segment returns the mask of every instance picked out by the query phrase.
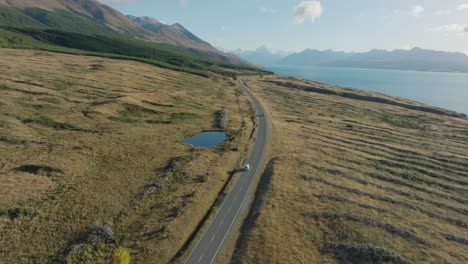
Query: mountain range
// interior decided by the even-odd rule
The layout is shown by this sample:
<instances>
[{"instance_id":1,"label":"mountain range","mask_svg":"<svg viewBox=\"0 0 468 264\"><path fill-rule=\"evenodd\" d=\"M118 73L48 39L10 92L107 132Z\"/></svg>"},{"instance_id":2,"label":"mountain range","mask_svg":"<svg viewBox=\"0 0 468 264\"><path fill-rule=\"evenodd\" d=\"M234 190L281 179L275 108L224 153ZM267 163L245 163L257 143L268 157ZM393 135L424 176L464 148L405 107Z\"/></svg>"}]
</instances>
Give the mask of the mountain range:
<instances>
[{"instance_id":1,"label":"mountain range","mask_svg":"<svg viewBox=\"0 0 468 264\"><path fill-rule=\"evenodd\" d=\"M231 52L246 60L254 64L261 65L263 66L277 64L281 62L283 58L287 56L292 53L284 52L274 52L270 50L265 46L262 46L253 51L243 50L239 49Z\"/></svg>"},{"instance_id":2,"label":"mountain range","mask_svg":"<svg viewBox=\"0 0 468 264\"><path fill-rule=\"evenodd\" d=\"M451 72L468 72L468 56L462 53L456 52L449 52L430 50L419 48L414 48L410 50L395 50L391 51L381 50L373 50L366 52L347 52L328 50L317 50L307 49L301 52L286 55L273 53L263 47L253 51L235 51L234 53L252 63L266 66L271 65L314 66L345 67L380 69L409 70L424 71Z\"/></svg>"},{"instance_id":3,"label":"mountain range","mask_svg":"<svg viewBox=\"0 0 468 264\"><path fill-rule=\"evenodd\" d=\"M280 64L310 66L324 66L347 67L382 69L409 70L447 72L468 72L468 56L462 53L456 52L449 52L429 50L420 48L414 48L410 50L395 50L391 51L381 50L373 50L366 52L361 52L351 53L331 51L306 50L302 52L285 57Z\"/></svg>"},{"instance_id":4,"label":"mountain range","mask_svg":"<svg viewBox=\"0 0 468 264\"><path fill-rule=\"evenodd\" d=\"M160 43L164 43L187 48L198 54L209 58L231 63L245 64L245 62L232 54L221 52L206 42L194 35L180 24L168 25L162 23L155 19L146 17L125 16L117 10L93 0L0 0L0 26L45 29L52 29L76 33L125 36L152 42Z\"/></svg>"}]
</instances>

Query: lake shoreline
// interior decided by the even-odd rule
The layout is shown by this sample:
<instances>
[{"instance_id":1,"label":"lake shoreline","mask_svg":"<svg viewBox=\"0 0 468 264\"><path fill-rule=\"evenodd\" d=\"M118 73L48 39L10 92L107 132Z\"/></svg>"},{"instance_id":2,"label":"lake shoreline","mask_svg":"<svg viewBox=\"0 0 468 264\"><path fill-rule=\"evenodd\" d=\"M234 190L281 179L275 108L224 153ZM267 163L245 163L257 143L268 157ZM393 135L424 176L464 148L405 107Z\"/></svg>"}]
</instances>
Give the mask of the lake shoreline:
<instances>
[{"instance_id":1,"label":"lake shoreline","mask_svg":"<svg viewBox=\"0 0 468 264\"><path fill-rule=\"evenodd\" d=\"M468 89L465 89L464 84L468 83L468 73L412 71L376 69L337 67L299 66L277 65L271 65L265 68L278 74L298 78L344 87L380 93L403 98L460 113L468 114Z\"/></svg>"}]
</instances>

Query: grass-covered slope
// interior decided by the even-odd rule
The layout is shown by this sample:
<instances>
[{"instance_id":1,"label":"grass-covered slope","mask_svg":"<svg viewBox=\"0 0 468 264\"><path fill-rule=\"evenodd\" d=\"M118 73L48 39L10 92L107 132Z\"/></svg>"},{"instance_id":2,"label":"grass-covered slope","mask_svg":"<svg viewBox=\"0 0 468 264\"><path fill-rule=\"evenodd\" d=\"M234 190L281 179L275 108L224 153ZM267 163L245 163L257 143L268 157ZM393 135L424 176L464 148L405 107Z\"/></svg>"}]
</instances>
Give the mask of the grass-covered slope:
<instances>
[{"instance_id":1,"label":"grass-covered slope","mask_svg":"<svg viewBox=\"0 0 468 264\"><path fill-rule=\"evenodd\" d=\"M275 76L262 78L250 77L244 80L265 106L272 122L271 133L272 150L267 168L263 175L253 208L245 225L232 263L345 263L349 264L428 263L468 263L468 119L462 115L403 99L376 93L343 88L307 81Z\"/></svg>"},{"instance_id":2,"label":"grass-covered slope","mask_svg":"<svg viewBox=\"0 0 468 264\"><path fill-rule=\"evenodd\" d=\"M15 23L18 17L28 18L28 26L40 26L60 30L83 33L111 33L115 34L122 33L127 33L134 36L139 35L143 35L144 30L130 20L118 11L95 0L42 0L38 1L24 0L14 0L0 1L0 13L5 14L0 21L0 25L14 26L19 27L23 26Z\"/></svg>"},{"instance_id":3,"label":"grass-covered slope","mask_svg":"<svg viewBox=\"0 0 468 264\"><path fill-rule=\"evenodd\" d=\"M246 150L253 125L249 118L252 114L248 98L240 93L228 77L206 78L131 61L89 56L80 56L32 50L0 49L0 210L0 263L126 263L112 261L112 251L121 246L128 249L132 263L168 263L181 247L214 202L228 177L228 171L236 169ZM229 121L226 127L230 139L215 149L195 149L179 142L203 130L215 129L213 122L216 114L221 108L229 112ZM66 255L73 255L76 261L65 262ZM96 227L96 223L105 232L91 233ZM95 243L104 234L104 244Z\"/></svg>"},{"instance_id":4,"label":"grass-covered slope","mask_svg":"<svg viewBox=\"0 0 468 264\"><path fill-rule=\"evenodd\" d=\"M99 23L99 22L88 17L60 10L53 12L41 9L35 8L23 10L25 14L39 22L39 24L47 26L49 28L66 31L72 32L83 33L105 34L109 34L113 33L110 28L106 27L105 24ZM9 25L17 27L14 23L13 25Z\"/></svg>"},{"instance_id":5,"label":"grass-covered slope","mask_svg":"<svg viewBox=\"0 0 468 264\"><path fill-rule=\"evenodd\" d=\"M88 17L74 13L69 12L62 10L58 10L54 12L37 8L30 8L22 10L11 7L0 6L0 26L22 27L31 28L45 28L61 30L72 32L94 34L116 34L112 30L101 23Z\"/></svg>"},{"instance_id":6,"label":"grass-covered slope","mask_svg":"<svg viewBox=\"0 0 468 264\"><path fill-rule=\"evenodd\" d=\"M0 47L7 48L15 48L38 49L68 53L96 55L107 57L132 59L175 70L187 72L207 77L212 73L217 73L228 76L236 76L235 70L241 70L258 72L258 69L252 67L235 65L208 59L187 48L179 47L166 44L149 42L113 35L93 35L67 32L55 30L2 27L0 30Z\"/></svg>"},{"instance_id":7,"label":"grass-covered slope","mask_svg":"<svg viewBox=\"0 0 468 264\"><path fill-rule=\"evenodd\" d=\"M118 36L130 38L142 39L153 42L160 43L164 43L191 49L198 52L201 56L215 60L237 64L246 64L248 63L231 54L222 52L196 36L179 24L169 25L164 25L151 18L139 18L131 16L125 16L118 11L106 5L94 0L43 0L39 1L33 0L0 0L0 26L7 26L19 28L31 28L50 29L85 34L94 34ZM148 27L148 23L142 23L143 20L155 25L158 27Z\"/></svg>"},{"instance_id":8,"label":"grass-covered slope","mask_svg":"<svg viewBox=\"0 0 468 264\"><path fill-rule=\"evenodd\" d=\"M25 13L18 9L10 7L0 6L0 26L4 26L27 27L31 27L42 28L47 27L43 24L42 24L36 20L25 14Z\"/></svg>"}]
</instances>

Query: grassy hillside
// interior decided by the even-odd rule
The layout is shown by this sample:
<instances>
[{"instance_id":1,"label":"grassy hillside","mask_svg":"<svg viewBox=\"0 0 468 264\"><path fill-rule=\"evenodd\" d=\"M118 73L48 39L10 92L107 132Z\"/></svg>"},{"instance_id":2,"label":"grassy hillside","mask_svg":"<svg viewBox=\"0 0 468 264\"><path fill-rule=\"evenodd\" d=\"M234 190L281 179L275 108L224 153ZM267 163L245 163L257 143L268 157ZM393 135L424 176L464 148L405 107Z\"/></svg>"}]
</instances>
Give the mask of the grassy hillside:
<instances>
[{"instance_id":1,"label":"grassy hillside","mask_svg":"<svg viewBox=\"0 0 468 264\"><path fill-rule=\"evenodd\" d=\"M209 77L211 73L216 73L231 77L236 76L235 70L253 71L259 73L258 69L245 66L239 66L207 59L186 48L174 46L167 44L149 42L117 36L103 35L91 35L52 30L33 29L2 27L0 30L0 47L7 48L27 48L78 54L83 54L96 55L114 58L123 58L136 60L175 70L196 74L202 76Z\"/></svg>"},{"instance_id":2,"label":"grassy hillside","mask_svg":"<svg viewBox=\"0 0 468 264\"><path fill-rule=\"evenodd\" d=\"M142 28L154 33L156 40L167 43L182 46L190 47L195 48L200 50L211 51L215 51L215 49L208 43L199 38L186 29L180 24L176 24L170 25L164 24L155 19L148 17L144 17L126 16Z\"/></svg>"},{"instance_id":3,"label":"grassy hillside","mask_svg":"<svg viewBox=\"0 0 468 264\"><path fill-rule=\"evenodd\" d=\"M11 7L0 6L0 26L22 27L29 28L51 28L70 32L94 34L117 34L103 24L88 17L81 15L69 12L63 10L59 10L54 12L37 8L30 8L23 10Z\"/></svg>"},{"instance_id":4,"label":"grassy hillside","mask_svg":"<svg viewBox=\"0 0 468 264\"><path fill-rule=\"evenodd\" d=\"M111 263L112 252L120 245L128 249L133 263L167 263L177 252L216 199L218 193L229 176L228 172L239 166L240 158L244 155L252 128L250 103L238 90L229 78L206 78L131 61L106 59L101 57L68 55L41 51L0 49L0 153L0 263L63 263L66 255L74 253L76 261L71 263ZM226 130L229 135L229 141L214 149L196 149L179 143L185 138L203 130L214 129L215 113L224 107L229 113L229 121ZM90 226L97 223L109 225L113 229L115 243L92 245L88 233Z\"/></svg>"},{"instance_id":5,"label":"grassy hillside","mask_svg":"<svg viewBox=\"0 0 468 264\"><path fill-rule=\"evenodd\" d=\"M243 228L232 263L436 263L468 263L468 118L450 112L402 99L375 93L342 88L284 77L246 78L246 83L261 100L272 120L271 131L272 152L261 181L254 205Z\"/></svg>"},{"instance_id":6,"label":"grassy hillside","mask_svg":"<svg viewBox=\"0 0 468 264\"><path fill-rule=\"evenodd\" d=\"M116 10L95 0L43 0L39 1L33 0L0 0L0 26L7 26L19 28L32 28L51 29L75 33L107 35L141 39L158 43L164 43L196 50L201 55L204 57L230 63L246 65L247 63L231 54L222 52L196 36L179 24L169 25L162 24L151 18L139 18L130 16L128 17ZM156 27L152 26L148 27L148 24L155 24Z\"/></svg>"},{"instance_id":7,"label":"grassy hillside","mask_svg":"<svg viewBox=\"0 0 468 264\"><path fill-rule=\"evenodd\" d=\"M41 28L45 28L46 26L40 23L23 12L22 11L15 8L9 7L0 6L0 26L13 26L18 27Z\"/></svg>"},{"instance_id":8,"label":"grassy hillside","mask_svg":"<svg viewBox=\"0 0 468 264\"><path fill-rule=\"evenodd\" d=\"M28 17L31 22L28 26L45 26L51 29L62 30L72 32L95 34L110 33L114 34L125 33L135 36L140 35L144 35L144 30L140 28L134 23L118 11L93 0L75 0L71 1L65 0L43 0L39 1L23 0L10 0L6 1L0 1L0 13L10 14L0 21L0 25L6 25L10 26L21 27L22 25L15 24L17 17Z\"/></svg>"}]
</instances>

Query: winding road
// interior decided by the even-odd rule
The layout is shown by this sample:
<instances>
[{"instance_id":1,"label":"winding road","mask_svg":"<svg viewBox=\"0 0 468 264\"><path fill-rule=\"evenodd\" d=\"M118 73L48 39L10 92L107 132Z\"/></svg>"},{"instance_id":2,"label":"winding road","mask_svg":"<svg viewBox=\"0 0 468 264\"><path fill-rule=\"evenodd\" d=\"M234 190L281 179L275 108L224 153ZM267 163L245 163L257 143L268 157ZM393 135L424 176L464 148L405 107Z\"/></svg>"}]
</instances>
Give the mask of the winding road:
<instances>
[{"instance_id":1,"label":"winding road","mask_svg":"<svg viewBox=\"0 0 468 264\"><path fill-rule=\"evenodd\" d=\"M250 98L255 105L258 116L258 122L257 133L254 146L249 158L245 161L250 165L250 170L242 173L235 184L232 190L223 201L216 215L195 247L184 263L188 264L201 263L210 264L214 262L220 250L225 242L229 237L230 231L240 216L241 211L249 204L251 199L250 194L256 180L256 176L261 168L263 163L264 151L267 141L267 127L266 116L263 108L256 98L244 84L241 79L237 81L240 86Z\"/></svg>"}]
</instances>

